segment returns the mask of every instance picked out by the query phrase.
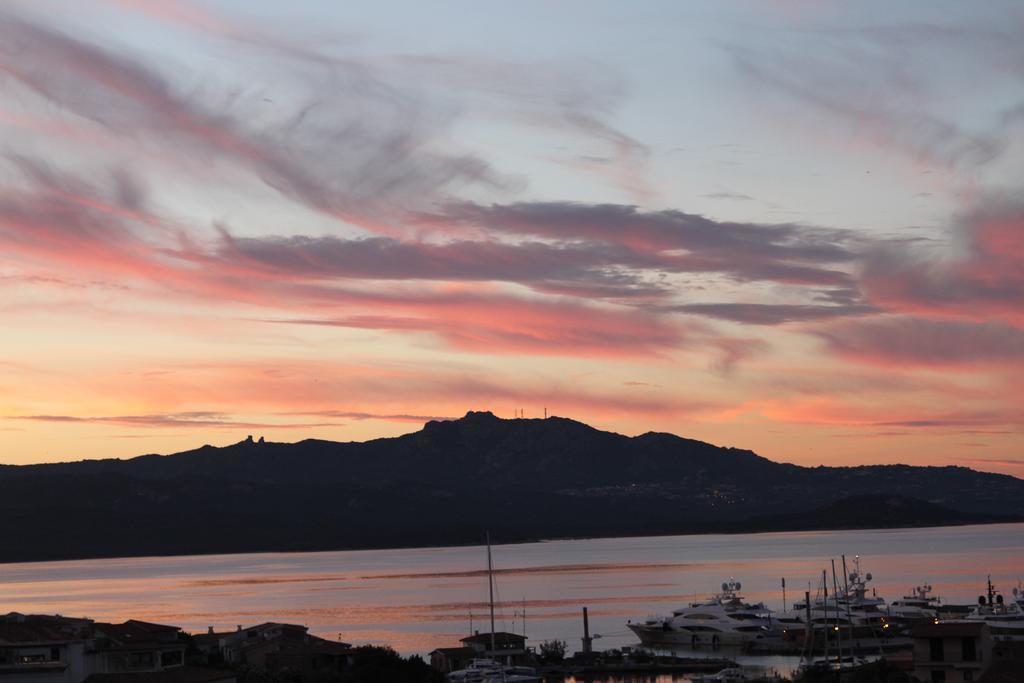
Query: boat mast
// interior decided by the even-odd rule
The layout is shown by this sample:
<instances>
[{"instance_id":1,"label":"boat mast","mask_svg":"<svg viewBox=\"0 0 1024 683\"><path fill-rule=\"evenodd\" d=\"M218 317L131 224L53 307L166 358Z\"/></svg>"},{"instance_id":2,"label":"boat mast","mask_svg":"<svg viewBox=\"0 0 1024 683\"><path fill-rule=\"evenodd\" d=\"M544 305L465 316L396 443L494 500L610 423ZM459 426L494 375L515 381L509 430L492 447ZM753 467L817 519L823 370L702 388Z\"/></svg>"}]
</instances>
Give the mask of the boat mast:
<instances>
[{"instance_id":1,"label":"boat mast","mask_svg":"<svg viewBox=\"0 0 1024 683\"><path fill-rule=\"evenodd\" d=\"M811 606L808 589L805 593L806 621L805 634L805 648L808 661L812 663L814 652L814 637L811 613Z\"/></svg>"},{"instance_id":2,"label":"boat mast","mask_svg":"<svg viewBox=\"0 0 1024 683\"><path fill-rule=\"evenodd\" d=\"M822 584L824 599L823 605L824 609L825 627L824 632L825 636L824 649L826 663L829 659L830 652L829 651L829 620L828 595L826 575L826 571L822 570Z\"/></svg>"},{"instance_id":3,"label":"boat mast","mask_svg":"<svg viewBox=\"0 0 1024 683\"><path fill-rule=\"evenodd\" d=\"M849 576L845 556L843 553L842 558L842 563L844 575L844 588L847 598L846 606L847 620L849 625L850 631L849 635L851 644L851 657L854 657L854 648L859 646L859 640L854 640L854 624L851 613L850 592L848 577ZM856 585L854 590L857 590Z\"/></svg>"},{"instance_id":4,"label":"boat mast","mask_svg":"<svg viewBox=\"0 0 1024 683\"><path fill-rule=\"evenodd\" d=\"M838 588L834 558L831 558L832 575L833 585L833 594L836 605L836 616L837 652L837 671L841 670L842 664L842 657L843 647L842 638L843 636L840 623L840 612ZM849 597L847 594L846 598L848 603Z\"/></svg>"},{"instance_id":5,"label":"boat mast","mask_svg":"<svg viewBox=\"0 0 1024 683\"><path fill-rule=\"evenodd\" d=\"M490 623L490 644L492 653L496 651L495 638L494 590L493 577L493 569L491 547L489 533L488 531L486 536L487 548L488 577L489 591Z\"/></svg>"}]
</instances>

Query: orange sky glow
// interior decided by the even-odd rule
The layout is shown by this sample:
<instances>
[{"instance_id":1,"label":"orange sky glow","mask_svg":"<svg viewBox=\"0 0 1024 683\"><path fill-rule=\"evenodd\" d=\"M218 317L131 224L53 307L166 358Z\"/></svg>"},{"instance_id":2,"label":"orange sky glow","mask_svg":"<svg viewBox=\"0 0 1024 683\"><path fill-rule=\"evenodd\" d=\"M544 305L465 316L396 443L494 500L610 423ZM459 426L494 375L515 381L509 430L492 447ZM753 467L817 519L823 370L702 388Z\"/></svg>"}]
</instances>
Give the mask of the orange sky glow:
<instances>
[{"instance_id":1,"label":"orange sky glow","mask_svg":"<svg viewBox=\"0 0 1024 683\"><path fill-rule=\"evenodd\" d=\"M561 415L621 433L670 432L804 465L953 464L1024 477L1024 170L1020 31L1024 14L978 13L951 22L938 55L932 30L907 5L884 17L860 8L655 2L625 22L627 7L595 2L572 37L558 34L580 3L543 7L548 20L533 28L529 7L468 8L421 18L437 29L414 33L375 10L356 17L318 2L287 18L272 3L104 1L87 17L61 0L12 4L0 14L0 320L0 464L14 464L166 453L246 438L361 440L413 431L425 422L488 409L503 417ZM536 49L527 54L521 40L531 30ZM822 58L811 65L797 59L812 50Z\"/></svg>"}]
</instances>

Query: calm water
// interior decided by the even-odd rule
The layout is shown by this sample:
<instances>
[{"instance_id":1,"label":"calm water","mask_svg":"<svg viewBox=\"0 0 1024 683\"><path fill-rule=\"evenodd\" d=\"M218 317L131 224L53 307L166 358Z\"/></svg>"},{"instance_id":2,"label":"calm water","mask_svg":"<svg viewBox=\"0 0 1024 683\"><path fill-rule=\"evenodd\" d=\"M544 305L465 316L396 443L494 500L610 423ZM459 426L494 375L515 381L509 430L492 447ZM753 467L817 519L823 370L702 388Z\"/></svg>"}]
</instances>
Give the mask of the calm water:
<instances>
[{"instance_id":1,"label":"calm water","mask_svg":"<svg viewBox=\"0 0 1024 683\"><path fill-rule=\"evenodd\" d=\"M812 583L832 557L862 555L863 569L872 572L878 593L891 601L926 580L945 601L969 603L983 590L987 574L1007 594L1024 574L1024 524L924 529L623 538L498 545L493 548L499 602L497 628L522 632L524 625L532 644L558 637L577 650L582 632L581 607L589 606L592 632L603 636L594 643L600 650L636 643L625 623L712 593L730 576L742 581L746 597L782 608L781 577L786 577L788 604ZM487 631L486 553L482 547L463 547L289 554L259 554L75 561L0 565L0 612L55 613L105 620L140 619L179 625L189 631L223 630L270 620L306 624L316 634L355 643L390 644L402 653L427 652L436 647L452 646L472 628Z\"/></svg>"}]
</instances>

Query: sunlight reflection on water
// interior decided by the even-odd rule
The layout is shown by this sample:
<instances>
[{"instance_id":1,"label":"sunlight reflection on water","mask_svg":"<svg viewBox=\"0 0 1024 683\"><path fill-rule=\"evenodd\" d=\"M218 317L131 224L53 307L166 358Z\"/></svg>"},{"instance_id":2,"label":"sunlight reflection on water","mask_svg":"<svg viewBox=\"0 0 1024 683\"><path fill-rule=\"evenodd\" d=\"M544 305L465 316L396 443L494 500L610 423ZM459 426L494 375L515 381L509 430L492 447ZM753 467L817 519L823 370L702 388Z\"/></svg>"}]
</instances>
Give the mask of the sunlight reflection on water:
<instances>
[{"instance_id":1,"label":"sunlight reflection on water","mask_svg":"<svg viewBox=\"0 0 1024 683\"><path fill-rule=\"evenodd\" d=\"M565 639L573 649L582 633L580 608L590 606L591 627L600 649L635 644L625 621L664 611L713 592L731 575L743 582L745 596L781 608L780 578L786 576L789 603L811 583L812 589L831 556L860 554L879 594L892 601L926 580L945 601L972 603L990 573L996 586L1008 592L1024 572L1024 524L906 530L814 532L577 540L494 546L498 591L497 627L522 633L524 626L533 644L552 638ZM304 623L321 636L355 642L389 643L403 653L427 652L436 647L453 645L473 629L486 631L487 595L483 550L477 547L394 550L119 559L0 565L0 611L59 613L108 620L135 618L179 625L190 631L205 631L210 624L219 630L270 620Z\"/></svg>"}]
</instances>

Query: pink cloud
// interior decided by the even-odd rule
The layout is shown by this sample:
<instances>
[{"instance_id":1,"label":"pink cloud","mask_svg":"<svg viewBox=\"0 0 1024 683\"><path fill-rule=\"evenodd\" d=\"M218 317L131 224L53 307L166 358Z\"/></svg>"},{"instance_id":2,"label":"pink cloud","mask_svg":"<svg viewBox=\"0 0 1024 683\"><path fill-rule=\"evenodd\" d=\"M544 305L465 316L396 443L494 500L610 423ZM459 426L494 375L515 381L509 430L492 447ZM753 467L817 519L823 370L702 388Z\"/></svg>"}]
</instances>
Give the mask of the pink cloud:
<instances>
[{"instance_id":1,"label":"pink cloud","mask_svg":"<svg viewBox=\"0 0 1024 683\"><path fill-rule=\"evenodd\" d=\"M1017 366L1024 368L1024 330L1004 324L951 320L930 320L911 317L887 317L878 319L843 321L813 331L822 338L830 351L848 359L884 366L902 367L917 366L972 369L980 365Z\"/></svg>"},{"instance_id":2,"label":"pink cloud","mask_svg":"<svg viewBox=\"0 0 1024 683\"><path fill-rule=\"evenodd\" d=\"M13 416L7 419L27 421L72 424L108 424L126 427L153 428L182 428L247 429L266 428L289 429L305 429L321 427L339 427L344 425L337 422L297 423L293 422L285 423L253 422L235 419L229 415L207 411L179 413L107 416L35 415Z\"/></svg>"},{"instance_id":3,"label":"pink cloud","mask_svg":"<svg viewBox=\"0 0 1024 683\"><path fill-rule=\"evenodd\" d=\"M921 430L947 430L970 433L993 426L1018 425L1024 417L1024 410L1006 407L948 410L941 407L921 408L883 404L863 404L828 396L782 400L774 399L750 401L733 410L730 414L741 414L746 411L757 413L772 420L793 423L872 428L911 428Z\"/></svg>"},{"instance_id":4,"label":"pink cloud","mask_svg":"<svg viewBox=\"0 0 1024 683\"><path fill-rule=\"evenodd\" d=\"M137 368L128 373L117 367L95 371L74 381L84 402L72 396L54 399L46 382L37 381L40 393L49 394L46 403L56 409L51 415L26 412L9 416L6 420L67 425L103 424L141 428L248 429L300 429L341 427L339 420L374 420L409 423L425 422L438 416L458 416L472 409L490 409L509 416L516 407L547 407L552 414L590 419L659 418L699 414L717 407L711 402L674 396L631 395L577 387L567 383L501 377L480 371L402 368L368 363L347 364L288 360L272 360L264 362L213 362L197 365L178 364ZM133 406L134 412L110 410L99 415L85 408L101 395L106 406ZM20 401L31 402L30 392L22 391Z\"/></svg>"},{"instance_id":5,"label":"pink cloud","mask_svg":"<svg viewBox=\"0 0 1024 683\"><path fill-rule=\"evenodd\" d=\"M1010 325L1024 326L1024 272L1020 266L1024 253L1024 207L995 198L982 200L980 207L962 219L958 233L963 245L961 253L945 259L924 257L909 248L880 250L868 256L861 280L865 293L872 303L892 311L981 321L1000 320Z\"/></svg>"}]
</instances>

